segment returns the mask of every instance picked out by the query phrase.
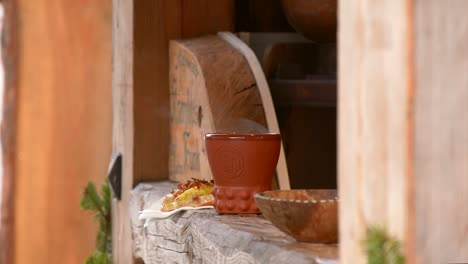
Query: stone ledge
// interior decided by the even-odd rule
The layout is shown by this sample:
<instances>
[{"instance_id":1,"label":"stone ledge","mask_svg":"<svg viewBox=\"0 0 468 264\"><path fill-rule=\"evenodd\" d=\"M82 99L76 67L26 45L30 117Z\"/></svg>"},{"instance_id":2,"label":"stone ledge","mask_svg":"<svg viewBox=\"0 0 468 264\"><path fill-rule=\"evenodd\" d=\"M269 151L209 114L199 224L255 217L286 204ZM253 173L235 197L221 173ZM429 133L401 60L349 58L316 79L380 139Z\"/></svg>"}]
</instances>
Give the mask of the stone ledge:
<instances>
[{"instance_id":1,"label":"stone ledge","mask_svg":"<svg viewBox=\"0 0 468 264\"><path fill-rule=\"evenodd\" d=\"M176 184L168 181L160 182L139 184L131 193L130 202L130 212L135 256L143 259L146 264L167 263L183 264L188 263L212 263L216 264L247 263L293 263L297 264L306 263L324 263L328 264L337 263L338 255L337 245L330 245L306 243L299 243L289 236L280 231L261 215L219 215L211 209L196 211L182 212L166 219L159 220L153 219L149 220L145 228L143 221L138 220L138 212L148 207L153 202L168 193Z\"/></svg>"}]
</instances>

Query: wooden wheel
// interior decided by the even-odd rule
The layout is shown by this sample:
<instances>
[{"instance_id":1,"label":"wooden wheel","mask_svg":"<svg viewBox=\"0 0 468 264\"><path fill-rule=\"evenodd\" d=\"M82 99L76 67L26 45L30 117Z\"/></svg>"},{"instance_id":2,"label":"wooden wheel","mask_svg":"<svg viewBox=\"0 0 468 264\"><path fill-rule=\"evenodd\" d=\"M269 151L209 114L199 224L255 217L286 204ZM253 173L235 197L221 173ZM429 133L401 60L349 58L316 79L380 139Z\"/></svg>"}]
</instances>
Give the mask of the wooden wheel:
<instances>
[{"instance_id":1,"label":"wooden wheel","mask_svg":"<svg viewBox=\"0 0 468 264\"><path fill-rule=\"evenodd\" d=\"M170 180L183 181L193 177L208 179L212 178L207 159L203 138L205 134L214 132L259 133L271 132L280 133L269 89L261 68L253 53L240 39L229 33L220 33L219 36L209 36L196 39L179 41L172 41L170 45L170 77L171 141L169 162ZM277 168L278 182L281 189L289 189L289 181L284 153L282 149Z\"/></svg>"}]
</instances>

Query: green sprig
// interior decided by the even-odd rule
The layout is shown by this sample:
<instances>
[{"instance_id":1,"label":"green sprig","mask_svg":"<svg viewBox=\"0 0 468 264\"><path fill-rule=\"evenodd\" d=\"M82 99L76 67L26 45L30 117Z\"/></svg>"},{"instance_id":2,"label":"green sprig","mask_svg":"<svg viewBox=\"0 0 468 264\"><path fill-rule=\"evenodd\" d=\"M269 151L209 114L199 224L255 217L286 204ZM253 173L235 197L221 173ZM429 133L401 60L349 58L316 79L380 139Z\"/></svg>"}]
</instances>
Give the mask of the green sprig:
<instances>
[{"instance_id":1,"label":"green sprig","mask_svg":"<svg viewBox=\"0 0 468 264\"><path fill-rule=\"evenodd\" d=\"M102 186L100 196L93 182L89 182L83 191L83 195L80 204L82 209L94 212L94 220L99 223L99 229L96 238L96 249L92 255L86 260L86 264L112 264L111 255L111 250L112 246L111 241L111 194L108 181L106 180Z\"/></svg>"},{"instance_id":2,"label":"green sprig","mask_svg":"<svg viewBox=\"0 0 468 264\"><path fill-rule=\"evenodd\" d=\"M366 238L364 242L365 251L367 258L367 264L404 264L405 262L404 256L401 253L401 244L398 240L393 237L389 236L383 228L376 226L372 226L367 228L366 234Z\"/></svg>"}]
</instances>

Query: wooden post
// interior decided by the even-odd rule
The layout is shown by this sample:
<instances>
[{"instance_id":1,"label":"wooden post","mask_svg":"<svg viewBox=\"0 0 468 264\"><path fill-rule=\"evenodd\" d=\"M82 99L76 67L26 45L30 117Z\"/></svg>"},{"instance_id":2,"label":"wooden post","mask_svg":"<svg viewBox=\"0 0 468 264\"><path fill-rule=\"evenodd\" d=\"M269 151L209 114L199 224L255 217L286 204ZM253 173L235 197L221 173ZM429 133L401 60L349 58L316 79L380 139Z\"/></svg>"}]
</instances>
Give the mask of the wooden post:
<instances>
[{"instance_id":1,"label":"wooden post","mask_svg":"<svg viewBox=\"0 0 468 264\"><path fill-rule=\"evenodd\" d=\"M110 14L110 1L88 1L40 0L32 2L26 0L2 1L6 10L5 30L2 37L3 61L5 68L5 91L2 126L1 130L4 173L4 189L0 190L2 197L2 219L0 229L0 263L81 263L93 252L96 232L96 227L91 215L79 209L81 191L89 180L101 184L106 174L107 161L111 150L111 93L110 89L111 67L109 51L111 47Z\"/></svg>"},{"instance_id":2,"label":"wooden post","mask_svg":"<svg viewBox=\"0 0 468 264\"><path fill-rule=\"evenodd\" d=\"M133 17L133 2L124 0L113 0L113 36L112 40L113 46L112 96L113 106L113 152L122 154L122 179L121 202L113 197L111 210L112 218L112 241L113 263L132 263L131 240L132 242L130 226L127 223L129 218L128 205L128 196L133 184L133 148L134 142L133 138L134 130L133 126L134 122L133 117Z\"/></svg>"},{"instance_id":3,"label":"wooden post","mask_svg":"<svg viewBox=\"0 0 468 264\"><path fill-rule=\"evenodd\" d=\"M15 241L14 225L15 219L15 194L14 190L15 160L17 113L17 65L17 50L18 41L16 27L18 17L16 12L17 10L16 1L3 1L4 15L2 25L2 37L5 41L2 44L2 62L5 74L5 78L2 84L4 86L3 97L3 107L1 115L1 148L3 160L1 164L3 172L2 175L2 183L0 191L0 263L14 263Z\"/></svg>"},{"instance_id":4,"label":"wooden post","mask_svg":"<svg viewBox=\"0 0 468 264\"><path fill-rule=\"evenodd\" d=\"M468 244L466 227L468 223L468 113L468 44L468 17L464 14L468 7L468 1L409 0L363 1L340 1L339 10L339 183L341 205L340 210L340 257L344 263L365 263L362 241L365 236L365 228L371 225L380 225L403 242L407 263L444 263L468 261Z\"/></svg>"},{"instance_id":5,"label":"wooden post","mask_svg":"<svg viewBox=\"0 0 468 264\"><path fill-rule=\"evenodd\" d=\"M140 0L136 1L113 0L113 88L114 120L113 151L122 153L123 161L122 190L122 201L113 200L112 214L113 228L113 251L114 263L130 263L132 259L132 243L128 202L130 191L137 182L165 179L168 177L169 153L169 40L193 37L224 30L232 30L234 26L234 0L215 1L205 0Z\"/></svg>"}]
</instances>

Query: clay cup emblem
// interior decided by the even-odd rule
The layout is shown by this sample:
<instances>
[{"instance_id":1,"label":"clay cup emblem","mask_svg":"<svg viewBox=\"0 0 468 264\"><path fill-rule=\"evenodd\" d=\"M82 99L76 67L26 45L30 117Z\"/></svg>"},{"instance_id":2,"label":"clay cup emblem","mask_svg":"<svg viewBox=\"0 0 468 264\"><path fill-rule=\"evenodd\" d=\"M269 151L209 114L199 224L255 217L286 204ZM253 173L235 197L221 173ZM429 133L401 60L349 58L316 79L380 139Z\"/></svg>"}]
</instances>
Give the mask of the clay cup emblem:
<instances>
[{"instance_id":1,"label":"clay cup emblem","mask_svg":"<svg viewBox=\"0 0 468 264\"><path fill-rule=\"evenodd\" d=\"M217 173L224 177L234 179L240 177L244 173L245 169L244 158L242 152L233 148L222 146L216 152L217 157L220 159L219 166L217 166Z\"/></svg>"}]
</instances>

